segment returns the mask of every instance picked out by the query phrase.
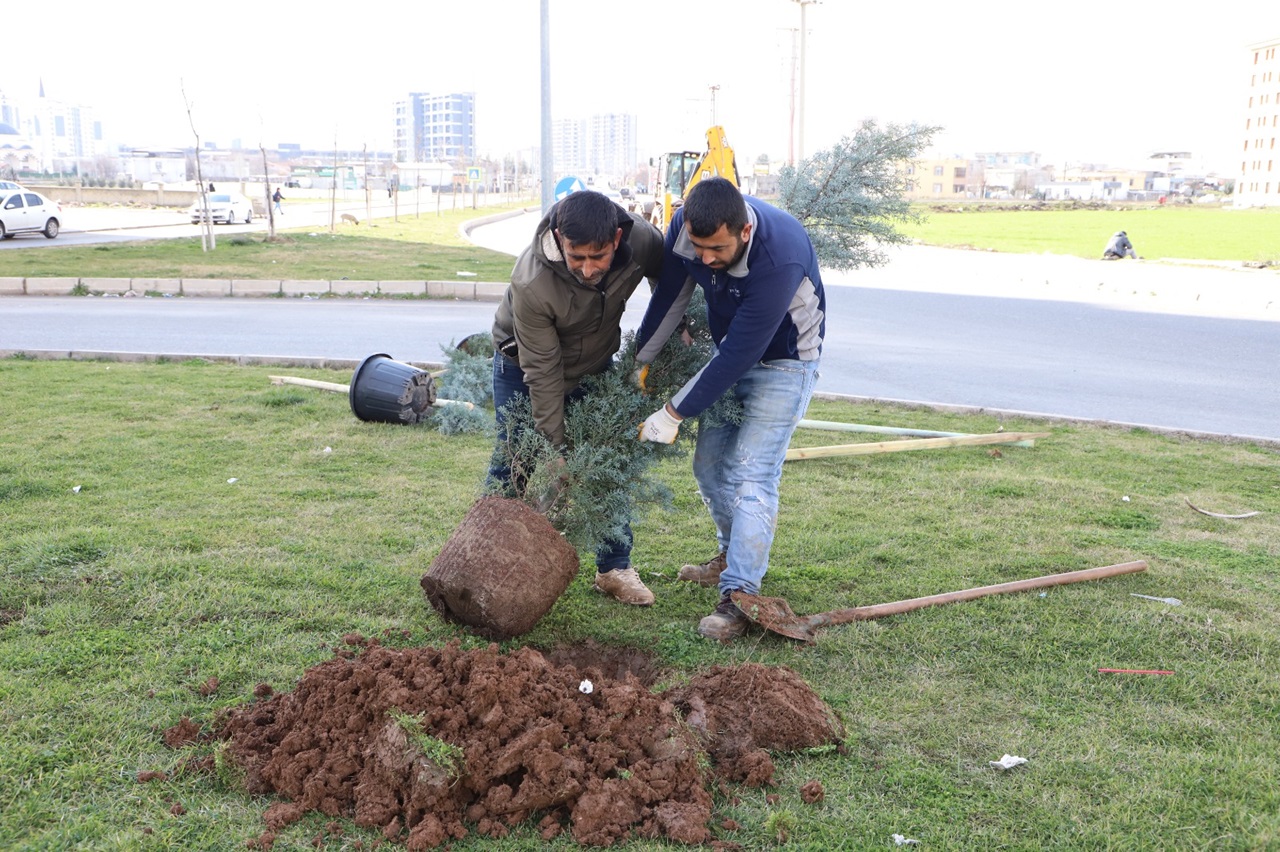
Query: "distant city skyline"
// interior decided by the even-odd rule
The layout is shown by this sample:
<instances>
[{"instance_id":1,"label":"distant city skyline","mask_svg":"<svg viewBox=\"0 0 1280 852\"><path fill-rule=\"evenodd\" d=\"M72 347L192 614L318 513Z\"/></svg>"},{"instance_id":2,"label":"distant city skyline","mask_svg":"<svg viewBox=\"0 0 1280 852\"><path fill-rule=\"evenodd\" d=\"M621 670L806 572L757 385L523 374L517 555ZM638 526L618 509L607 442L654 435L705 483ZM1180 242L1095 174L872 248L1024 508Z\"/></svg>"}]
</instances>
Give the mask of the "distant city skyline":
<instances>
[{"instance_id":1,"label":"distant city skyline","mask_svg":"<svg viewBox=\"0 0 1280 852\"><path fill-rule=\"evenodd\" d=\"M1155 150L1183 150L1229 176L1238 167L1248 74L1246 45L1280 33L1280 6L1260 0L1221 3L1196 20L1150 0L1119 4L1080 0L1066 13L1008 2L990 3L975 14L932 0L909 7L865 7L848 0L806 3L804 154L811 154L854 132L863 119L940 126L934 149L967 157L981 150L1035 150L1045 163L1092 162L1134 166ZM171 5L137 0L127 16L98 5L82 8L53 51L42 51L0 80L0 91L13 100L28 101L42 82L49 97L92 108L110 144L138 147L187 147L194 143L193 122L202 140L226 147L237 139L247 147L293 142L307 148L393 150L393 104L413 91L476 93L476 153L494 159L536 149L540 140L539 3L534 0L486 0L416 8L379 25L344 26L296 1L264 5L240 26L212 14L198 34L171 24ZM635 115L640 159L664 150L700 147L706 126L722 124L742 163L764 154L777 163L795 150L800 4L794 0L739 0L732 13L676 0L653 0L617 25L591 0L548 0L551 41L551 109L553 121L610 113Z\"/></svg>"}]
</instances>

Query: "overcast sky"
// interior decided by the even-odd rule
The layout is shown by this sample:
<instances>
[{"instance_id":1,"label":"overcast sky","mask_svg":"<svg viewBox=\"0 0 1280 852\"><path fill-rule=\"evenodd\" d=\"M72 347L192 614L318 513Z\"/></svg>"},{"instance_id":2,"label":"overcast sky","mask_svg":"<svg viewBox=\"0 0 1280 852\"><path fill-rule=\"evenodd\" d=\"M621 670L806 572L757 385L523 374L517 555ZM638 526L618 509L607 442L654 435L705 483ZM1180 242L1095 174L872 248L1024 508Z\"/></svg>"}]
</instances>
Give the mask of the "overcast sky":
<instances>
[{"instance_id":1,"label":"overcast sky","mask_svg":"<svg viewBox=\"0 0 1280 852\"><path fill-rule=\"evenodd\" d=\"M967 4L922 0L912 3L822 0L806 6L804 153L813 153L852 133L863 119L942 126L934 147L960 156L988 150L1037 150L1046 164L1083 161L1135 166L1152 151L1187 150L1217 169L1237 168L1250 67L1246 45L1280 36L1280 1L1234 0L1189 6L1155 1ZM476 92L478 152L494 157L534 148L540 137L540 0L440 0L331 7L297 0L186 5L147 0L116 4L76 0L61 5L58 32L5 67L0 90L12 98L31 97L42 79L48 97L93 107L111 142L139 147L191 145L186 100L203 141L252 146L292 141L310 147L390 149L392 102L410 92ZM763 152L783 161L801 140L791 129L801 13L797 0L651 0L622 5L600 0L549 0L552 116L560 119L613 111L637 114L642 158L667 149L700 148L714 114L744 165Z\"/></svg>"}]
</instances>

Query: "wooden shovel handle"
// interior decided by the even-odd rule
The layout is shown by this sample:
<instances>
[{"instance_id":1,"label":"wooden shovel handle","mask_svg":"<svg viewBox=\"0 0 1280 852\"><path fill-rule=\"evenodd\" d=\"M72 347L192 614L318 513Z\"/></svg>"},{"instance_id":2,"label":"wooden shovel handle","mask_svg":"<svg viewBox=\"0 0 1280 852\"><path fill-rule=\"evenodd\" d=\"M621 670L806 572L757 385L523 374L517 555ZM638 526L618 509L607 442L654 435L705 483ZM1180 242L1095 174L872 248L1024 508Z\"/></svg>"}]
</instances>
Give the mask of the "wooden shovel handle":
<instances>
[{"instance_id":1,"label":"wooden shovel handle","mask_svg":"<svg viewBox=\"0 0 1280 852\"><path fill-rule=\"evenodd\" d=\"M1038 577L894 602L833 611L810 616L806 620L812 626L849 623L854 621L875 619L936 605L969 600L992 595L1009 593L1058 585L1102 579L1119 575L1144 571L1148 567L1146 561L1135 561Z\"/></svg>"}]
</instances>

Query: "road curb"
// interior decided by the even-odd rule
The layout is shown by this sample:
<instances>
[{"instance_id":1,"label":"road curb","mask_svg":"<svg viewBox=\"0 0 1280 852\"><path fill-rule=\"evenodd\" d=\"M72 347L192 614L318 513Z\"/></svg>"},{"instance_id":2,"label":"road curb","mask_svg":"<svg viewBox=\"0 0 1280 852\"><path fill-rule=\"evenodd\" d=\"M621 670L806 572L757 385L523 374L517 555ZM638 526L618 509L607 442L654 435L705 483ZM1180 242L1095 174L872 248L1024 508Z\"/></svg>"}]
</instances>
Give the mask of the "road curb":
<instances>
[{"instance_id":1,"label":"road curb","mask_svg":"<svg viewBox=\"0 0 1280 852\"><path fill-rule=\"evenodd\" d=\"M408 280L384 281L347 279L298 281L290 280L107 278L85 276L54 278L0 278L0 296L73 296L119 298L157 297L242 298L409 298L495 302L502 301L508 282Z\"/></svg>"}]
</instances>

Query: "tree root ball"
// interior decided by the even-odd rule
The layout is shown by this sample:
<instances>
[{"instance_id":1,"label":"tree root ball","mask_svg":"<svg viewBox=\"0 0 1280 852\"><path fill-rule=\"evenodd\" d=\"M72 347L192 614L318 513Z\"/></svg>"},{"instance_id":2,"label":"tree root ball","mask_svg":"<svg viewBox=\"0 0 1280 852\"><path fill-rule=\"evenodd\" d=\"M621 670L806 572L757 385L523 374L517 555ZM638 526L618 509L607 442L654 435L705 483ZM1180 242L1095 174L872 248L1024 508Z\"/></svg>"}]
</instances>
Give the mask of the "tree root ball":
<instances>
[{"instance_id":1,"label":"tree root ball","mask_svg":"<svg viewBox=\"0 0 1280 852\"><path fill-rule=\"evenodd\" d=\"M498 497L484 497L474 504L420 581L429 602L444 619L465 625L488 638L505 639L525 634L548 612L579 572L578 554L542 515L520 501Z\"/></svg>"}]
</instances>

